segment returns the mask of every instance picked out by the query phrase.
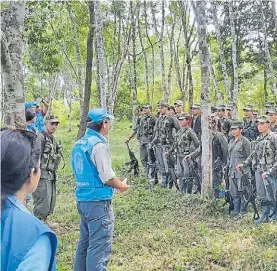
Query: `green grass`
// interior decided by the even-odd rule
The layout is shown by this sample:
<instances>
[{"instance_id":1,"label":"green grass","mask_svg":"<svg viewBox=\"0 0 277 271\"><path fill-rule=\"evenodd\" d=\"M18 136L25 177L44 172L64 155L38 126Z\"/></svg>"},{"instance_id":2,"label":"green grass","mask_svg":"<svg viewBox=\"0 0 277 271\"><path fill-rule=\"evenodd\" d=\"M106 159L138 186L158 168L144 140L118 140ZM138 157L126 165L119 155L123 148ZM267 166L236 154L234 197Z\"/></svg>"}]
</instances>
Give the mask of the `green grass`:
<instances>
[{"instance_id":1,"label":"green grass","mask_svg":"<svg viewBox=\"0 0 277 271\"><path fill-rule=\"evenodd\" d=\"M190 270L277 270L277 224L267 224L256 228L251 221L252 213L241 220L235 221L229 217L227 208L222 201L201 201L197 195L181 196L175 191L164 190L157 188L150 190L145 189L146 180L140 179L133 181L134 186L129 192L114 196L115 226L113 250L109 270L114 271L133 271L140 270L144 271L169 270L181 271ZM58 270L73 270L74 255L78 237L78 231L79 217L75 206L74 189L75 185L69 163L71 149L76 136L77 128L72 133L68 133L65 125L60 125L57 135L64 145L65 166L59 175L56 213L50 217L50 221L60 223L57 231L59 240L58 261ZM112 153L114 167L118 173L121 166L128 161L128 154L124 141L130 133L129 123L115 123L114 129L110 135L110 146ZM129 146L138 153L138 145L134 139Z\"/></svg>"}]
</instances>

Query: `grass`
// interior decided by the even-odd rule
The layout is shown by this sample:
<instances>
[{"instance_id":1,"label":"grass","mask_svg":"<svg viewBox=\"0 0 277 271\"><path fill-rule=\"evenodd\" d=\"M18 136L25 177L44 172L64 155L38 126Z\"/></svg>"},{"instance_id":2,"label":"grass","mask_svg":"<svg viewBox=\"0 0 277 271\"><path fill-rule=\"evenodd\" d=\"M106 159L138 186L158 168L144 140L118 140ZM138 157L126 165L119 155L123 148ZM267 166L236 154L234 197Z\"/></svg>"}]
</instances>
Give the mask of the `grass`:
<instances>
[{"instance_id":1,"label":"grass","mask_svg":"<svg viewBox=\"0 0 277 271\"><path fill-rule=\"evenodd\" d=\"M245 218L237 221L232 220L228 214L227 206L223 206L223 201L201 201L197 195L181 196L175 190L170 191L157 188L150 190L145 189L146 180L140 179L133 181L135 185L129 192L114 196L115 226L113 250L109 267L110 271L151 271L164 270L168 271L203 270L277 270L277 224L266 224L259 227L254 226L251 220L252 214L248 214ZM59 173L57 204L55 214L49 218L51 222L59 222L59 227L57 231L59 240L58 259L58 271L73 270L74 255L79 233L78 232L79 217L75 205L74 189L75 185L69 163L71 149L76 136L77 128L71 133L67 132L66 126L62 124L59 128L57 135L64 147L65 167ZM110 135L110 146L112 153L114 166L118 174L121 166L129 160L127 149L124 145L124 141L130 133L129 123L116 123ZM138 153L138 145L134 139L129 146Z\"/></svg>"}]
</instances>

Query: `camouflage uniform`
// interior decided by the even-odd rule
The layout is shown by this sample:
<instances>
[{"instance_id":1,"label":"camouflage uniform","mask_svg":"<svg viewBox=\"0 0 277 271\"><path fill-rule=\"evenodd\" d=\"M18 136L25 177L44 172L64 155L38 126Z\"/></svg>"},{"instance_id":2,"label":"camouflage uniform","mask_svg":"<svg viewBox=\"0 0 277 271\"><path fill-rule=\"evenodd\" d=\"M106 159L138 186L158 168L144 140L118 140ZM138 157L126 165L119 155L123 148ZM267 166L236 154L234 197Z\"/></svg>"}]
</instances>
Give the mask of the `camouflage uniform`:
<instances>
[{"instance_id":1,"label":"camouflage uniform","mask_svg":"<svg viewBox=\"0 0 277 271\"><path fill-rule=\"evenodd\" d=\"M33 194L34 204L34 215L41 219L45 220L49 214L53 214L55 204L56 200L56 182L57 178L56 173L62 157L62 149L60 144L56 142L54 136L46 134L47 133L43 132L38 135L38 142L40 143L42 152L41 157L41 162L40 166L41 170L41 175L38 186Z\"/></svg>"},{"instance_id":2,"label":"camouflage uniform","mask_svg":"<svg viewBox=\"0 0 277 271\"><path fill-rule=\"evenodd\" d=\"M268 110L267 108L266 115L270 114L274 114L277 115L277 107L276 109L274 108L269 108ZM277 133L277 124L273 126L271 124L270 126L270 130L273 132Z\"/></svg>"},{"instance_id":3,"label":"camouflage uniform","mask_svg":"<svg viewBox=\"0 0 277 271\"><path fill-rule=\"evenodd\" d=\"M140 158L146 174L149 172L149 164L153 159L153 149L149 149L149 144L152 140L153 138L154 128L156 120L156 119L153 115L149 114L140 116L139 121L137 121L137 124L134 130L135 130L138 139L140 144Z\"/></svg>"},{"instance_id":4,"label":"camouflage uniform","mask_svg":"<svg viewBox=\"0 0 277 271\"><path fill-rule=\"evenodd\" d=\"M234 207L234 215L242 214L246 212L245 204L245 200L242 193L246 190L246 185L250 185L249 181L251 178L250 168L246 166L243 170L237 170L236 166L241 163L250 155L251 149L251 144L249 140L242 135L240 139L236 141L235 138L231 139L228 145L228 158L227 165L228 171L229 187L230 193L233 199ZM237 121L232 124L231 128L242 128L243 124L242 122Z\"/></svg>"},{"instance_id":5,"label":"camouflage uniform","mask_svg":"<svg viewBox=\"0 0 277 271\"><path fill-rule=\"evenodd\" d=\"M168 152L173 143L174 131L175 128L176 133L180 128L176 118L172 116L162 115L160 115L156 122L156 124L154 130L154 138L151 143L151 146L154 146L157 165L159 170L162 175L162 185L166 186L167 182L167 177L169 174L169 167L173 167L174 169L174 165L170 164L169 165L170 159L172 157L165 158L164 152ZM163 105L167 106L167 104Z\"/></svg>"},{"instance_id":6,"label":"camouflage uniform","mask_svg":"<svg viewBox=\"0 0 277 271\"><path fill-rule=\"evenodd\" d=\"M267 221L270 211L270 207L275 200L274 195L272 195L272 191L275 191L275 184L271 183L269 179L263 179L262 174L268 171L274 173L276 179L276 173L275 173L277 157L277 134L269 131L267 135L261 135L256 139L255 147L247 159L242 163L245 165L252 165L255 172L255 176L257 193L257 197L261 200L262 210L262 216L258 222L263 222ZM266 115L258 118L258 122L268 122Z\"/></svg>"},{"instance_id":7,"label":"camouflage uniform","mask_svg":"<svg viewBox=\"0 0 277 271\"><path fill-rule=\"evenodd\" d=\"M174 151L176 155L177 167L177 175L179 179L179 186L180 192L185 193L192 193L192 188L193 184L192 179L190 175L190 167L195 165L191 165L187 160L184 160L184 157L192 152L199 147L199 141L196 134L191 128L181 127L179 131L176 134L174 138L174 142L172 147L169 151ZM189 121L189 115L185 114L180 114L177 120L187 118Z\"/></svg>"},{"instance_id":8,"label":"camouflage uniform","mask_svg":"<svg viewBox=\"0 0 277 271\"><path fill-rule=\"evenodd\" d=\"M259 132L257 128L256 122L257 121L253 118L249 120L245 118L243 120L243 133L244 137L245 137L251 142L255 141L257 138L259 134ZM248 105L244 107L243 110L252 111L253 111L253 106L249 105Z\"/></svg>"}]
</instances>

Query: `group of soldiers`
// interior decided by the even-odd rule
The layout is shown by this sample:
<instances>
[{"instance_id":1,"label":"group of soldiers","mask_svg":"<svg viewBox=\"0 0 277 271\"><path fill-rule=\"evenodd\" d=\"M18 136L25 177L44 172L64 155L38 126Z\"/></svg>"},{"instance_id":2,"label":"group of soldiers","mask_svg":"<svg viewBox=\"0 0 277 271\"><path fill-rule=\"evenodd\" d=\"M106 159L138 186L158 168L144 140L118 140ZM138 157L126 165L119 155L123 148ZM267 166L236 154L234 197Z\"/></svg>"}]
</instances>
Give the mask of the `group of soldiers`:
<instances>
[{"instance_id":1,"label":"group of soldiers","mask_svg":"<svg viewBox=\"0 0 277 271\"><path fill-rule=\"evenodd\" d=\"M244 116L242 122L233 117L233 105L218 105L212 107L212 113L209 117L209 126L212 136L212 159L213 191L216 198L220 197L222 191L230 193L233 206L232 215L236 218L242 217L246 213L249 200L253 195L261 201L261 216L254 222L259 223L267 222L270 218L277 220L276 192L277 158L277 107L273 104L266 104L264 115L258 116L252 105L247 105L243 108ZM174 108L165 102L161 101L157 103L158 111L157 116L153 115L151 105L142 106L140 115L137 120L132 133L126 141L127 144L136 134L140 144L140 157L144 170L144 174L150 181L151 186L159 184L162 188L176 186L181 193L188 194L201 192L201 133L201 107L198 103L191 106L191 114L184 113L184 103L178 99L174 104ZM161 182L157 179L160 174Z\"/></svg>"}]
</instances>

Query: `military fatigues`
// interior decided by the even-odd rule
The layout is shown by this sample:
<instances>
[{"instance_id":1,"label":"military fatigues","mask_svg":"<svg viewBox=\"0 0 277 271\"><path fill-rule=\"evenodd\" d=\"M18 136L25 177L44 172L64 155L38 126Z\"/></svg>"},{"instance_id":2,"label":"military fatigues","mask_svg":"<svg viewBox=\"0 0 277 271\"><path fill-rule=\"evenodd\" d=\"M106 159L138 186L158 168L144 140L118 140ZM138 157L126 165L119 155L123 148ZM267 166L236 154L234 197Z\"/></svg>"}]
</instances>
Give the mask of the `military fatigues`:
<instances>
[{"instance_id":1,"label":"military fatigues","mask_svg":"<svg viewBox=\"0 0 277 271\"><path fill-rule=\"evenodd\" d=\"M236 141L235 138L231 139L228 145L228 159L227 166L228 170L229 186L230 193L233 199L234 207L234 215L238 215L240 213L245 213L245 201L243 195L244 190L245 192L246 185L250 185L249 181L251 177L250 168L246 166L243 170L236 170L236 166L241 163L250 155L251 149L251 144L249 140L242 135L241 138Z\"/></svg>"},{"instance_id":2,"label":"military fatigues","mask_svg":"<svg viewBox=\"0 0 277 271\"><path fill-rule=\"evenodd\" d=\"M176 134L174 138L174 142L171 151L174 151L176 155L177 169L177 173L179 180L179 186L180 192L185 193L192 193L192 189L193 183L192 177L190 173L190 167L195 165L191 165L188 160L184 160L184 157L192 152L197 148L199 147L199 141L196 134L195 133L191 128L188 128L182 127Z\"/></svg>"},{"instance_id":3,"label":"military fatigues","mask_svg":"<svg viewBox=\"0 0 277 271\"><path fill-rule=\"evenodd\" d=\"M41 157L41 162L40 166L41 170L41 177L37 188L33 194L34 204L34 215L43 220L47 218L47 216L53 213L56 200L56 172L60 163L62 156L62 150L60 144L58 144L53 136L48 135L44 132L38 135L38 140L40 143L42 152Z\"/></svg>"},{"instance_id":4,"label":"military fatigues","mask_svg":"<svg viewBox=\"0 0 277 271\"><path fill-rule=\"evenodd\" d=\"M230 141L232 137L230 134L230 130L232 122L229 118L223 117L224 118L220 118L218 122L218 127L220 132L224 134L227 140Z\"/></svg>"},{"instance_id":5,"label":"military fatigues","mask_svg":"<svg viewBox=\"0 0 277 271\"><path fill-rule=\"evenodd\" d=\"M157 165L160 172L162 176L162 185L166 186L167 182L167 178L169 175L169 169L175 166L171 164L167 164L171 161L171 157L166 158L164 154L170 149L173 143L174 129L175 129L176 133L180 128L176 118L172 116L160 115L156 122L156 124L154 130L154 138L152 141L151 145L154 146Z\"/></svg>"},{"instance_id":6,"label":"military fatigues","mask_svg":"<svg viewBox=\"0 0 277 271\"><path fill-rule=\"evenodd\" d=\"M277 133L277 125L273 126L270 126L270 130L273 132Z\"/></svg>"},{"instance_id":7,"label":"military fatigues","mask_svg":"<svg viewBox=\"0 0 277 271\"><path fill-rule=\"evenodd\" d=\"M156 119L154 116L150 115L142 115L137 122L135 129L136 134L140 144L140 156L142 164L144 168L146 176L149 172L149 164L150 162L155 163L153 156L154 156L153 151L153 149L149 149L149 143L152 141L153 137L155 123Z\"/></svg>"},{"instance_id":8,"label":"military fatigues","mask_svg":"<svg viewBox=\"0 0 277 271\"><path fill-rule=\"evenodd\" d=\"M261 135L256 139L255 148L247 159L245 160L244 165L250 165L252 161L253 168L255 172L255 176L257 193L257 197L261 200L262 210L262 216L259 222L263 222L267 221L270 212L270 208L274 202L274 197L275 185L270 181L271 179L267 178L263 179L262 174L266 172L271 172L275 174L273 177L276 178L276 173L275 168L277 167L276 163L277 159L277 134L270 132L266 136Z\"/></svg>"},{"instance_id":9,"label":"military fatigues","mask_svg":"<svg viewBox=\"0 0 277 271\"><path fill-rule=\"evenodd\" d=\"M256 140L259 134L259 132L258 130L254 119L250 120L250 121L245 118L243 120L243 136L247 138L250 142L252 142Z\"/></svg>"},{"instance_id":10,"label":"military fatigues","mask_svg":"<svg viewBox=\"0 0 277 271\"><path fill-rule=\"evenodd\" d=\"M212 158L213 180L213 184L214 196L217 197L219 196L219 187L221 183L223 171L223 168L226 164L227 158L228 144L226 138L222 133L217 131L213 131L212 134ZM201 153L201 146L200 146L191 154L191 158L194 159L200 155Z\"/></svg>"}]
</instances>

